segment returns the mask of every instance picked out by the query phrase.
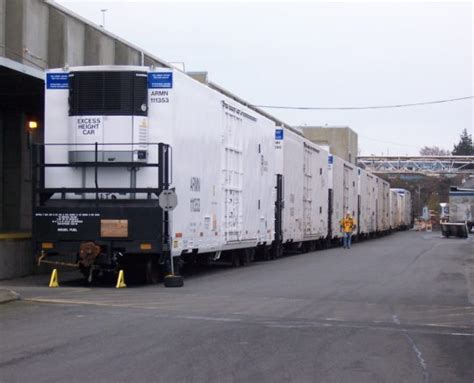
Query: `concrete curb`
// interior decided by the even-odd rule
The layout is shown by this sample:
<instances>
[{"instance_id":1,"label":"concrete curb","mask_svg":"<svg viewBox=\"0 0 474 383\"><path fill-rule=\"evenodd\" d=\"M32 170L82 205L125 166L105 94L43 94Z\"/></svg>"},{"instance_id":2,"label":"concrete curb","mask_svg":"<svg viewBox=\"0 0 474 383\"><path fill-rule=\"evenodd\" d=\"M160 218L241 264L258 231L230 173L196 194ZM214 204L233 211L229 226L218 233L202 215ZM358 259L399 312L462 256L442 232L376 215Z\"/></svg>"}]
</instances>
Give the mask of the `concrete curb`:
<instances>
[{"instance_id":1,"label":"concrete curb","mask_svg":"<svg viewBox=\"0 0 474 383\"><path fill-rule=\"evenodd\" d=\"M17 300L20 300L20 295L14 291L6 288L0 288L0 304L6 303Z\"/></svg>"}]
</instances>

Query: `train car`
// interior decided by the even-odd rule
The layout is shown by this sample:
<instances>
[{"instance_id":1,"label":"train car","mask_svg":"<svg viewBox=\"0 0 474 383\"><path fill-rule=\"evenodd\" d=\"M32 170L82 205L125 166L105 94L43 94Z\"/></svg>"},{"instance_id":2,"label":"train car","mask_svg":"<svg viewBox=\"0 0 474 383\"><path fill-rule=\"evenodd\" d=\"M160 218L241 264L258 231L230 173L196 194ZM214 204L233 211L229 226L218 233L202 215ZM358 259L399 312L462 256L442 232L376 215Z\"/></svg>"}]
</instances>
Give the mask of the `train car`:
<instances>
[{"instance_id":1,"label":"train car","mask_svg":"<svg viewBox=\"0 0 474 383\"><path fill-rule=\"evenodd\" d=\"M328 187L327 152L305 138L299 133L289 129L278 128L275 132L276 168L277 174L282 174L283 203L282 216L282 243L285 247L296 248L303 246L309 249L312 249L327 236L327 215L328 208L327 193Z\"/></svg>"},{"instance_id":2,"label":"train car","mask_svg":"<svg viewBox=\"0 0 474 383\"><path fill-rule=\"evenodd\" d=\"M91 280L101 274L116 274L120 268L142 276L153 283L164 270L176 276L183 262L193 263L227 261L237 265L251 261L256 252L278 256L286 249L311 250L341 236L338 222L348 210L357 219L357 234L367 237L390 228L388 183L324 150L269 115L247 105L218 87L204 84L175 69L132 66L91 66L49 70L46 75L45 110L45 144L34 146L33 187L33 231L35 250L41 263L76 267ZM407 226L411 218L410 192L397 190L397 210L401 212L395 221ZM169 279L171 285L182 285L182 279Z\"/></svg>"},{"instance_id":3,"label":"train car","mask_svg":"<svg viewBox=\"0 0 474 383\"><path fill-rule=\"evenodd\" d=\"M392 188L391 190L397 194L397 205L398 215L399 229L404 230L409 229L412 225L412 203L411 194L408 190L400 188Z\"/></svg>"},{"instance_id":4,"label":"train car","mask_svg":"<svg viewBox=\"0 0 474 383\"><path fill-rule=\"evenodd\" d=\"M372 174L363 169L358 168L358 186L359 208L359 216L358 220L359 224L359 228L358 233L361 237L366 238L375 234L377 229L376 224L377 224L376 215L377 188L376 177Z\"/></svg>"},{"instance_id":5,"label":"train car","mask_svg":"<svg viewBox=\"0 0 474 383\"><path fill-rule=\"evenodd\" d=\"M376 177L377 189L376 211L377 221L377 231L379 234L383 234L387 233L390 229L390 184L386 181L379 177Z\"/></svg>"},{"instance_id":6,"label":"train car","mask_svg":"<svg viewBox=\"0 0 474 383\"><path fill-rule=\"evenodd\" d=\"M274 143L275 123L232 99L192 79L180 71L170 69L126 66L96 66L49 70L46 75L45 144L36 155L35 176L34 239L43 262L54 262L55 256L60 255L68 259L62 263L76 266L91 278L94 272L116 272L118 268L138 267L149 279L155 277L158 266L170 260L172 270L180 264L179 259L187 260L202 257L215 260L228 257L237 262L249 260L255 247L271 245L274 239L275 225L276 172Z\"/></svg>"},{"instance_id":7,"label":"train car","mask_svg":"<svg viewBox=\"0 0 474 383\"><path fill-rule=\"evenodd\" d=\"M342 233L340 229L340 222L348 210L355 219L357 224L359 212L358 203L358 168L352 164L336 156L330 154L328 157L329 183L329 199L330 206L328 220L330 226L329 239L335 239L342 238Z\"/></svg>"},{"instance_id":8,"label":"train car","mask_svg":"<svg viewBox=\"0 0 474 383\"><path fill-rule=\"evenodd\" d=\"M412 198L411 194L408 190L404 190L404 217L403 224L405 229L408 229L412 227L412 220L413 222L412 215Z\"/></svg>"},{"instance_id":9,"label":"train car","mask_svg":"<svg viewBox=\"0 0 474 383\"><path fill-rule=\"evenodd\" d=\"M401 224L401 220L399 206L398 198L399 194L393 189L390 189L389 193L390 213L390 229L393 230L398 230Z\"/></svg>"}]
</instances>

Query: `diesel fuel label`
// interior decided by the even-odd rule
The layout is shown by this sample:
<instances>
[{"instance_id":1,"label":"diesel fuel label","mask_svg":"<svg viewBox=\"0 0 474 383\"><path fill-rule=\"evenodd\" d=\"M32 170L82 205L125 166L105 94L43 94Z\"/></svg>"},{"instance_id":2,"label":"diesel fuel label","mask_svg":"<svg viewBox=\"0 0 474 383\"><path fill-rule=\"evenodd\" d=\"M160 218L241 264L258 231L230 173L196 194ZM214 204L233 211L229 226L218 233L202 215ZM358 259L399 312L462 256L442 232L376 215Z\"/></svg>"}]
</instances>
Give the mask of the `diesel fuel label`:
<instances>
[{"instance_id":1,"label":"diesel fuel label","mask_svg":"<svg viewBox=\"0 0 474 383\"><path fill-rule=\"evenodd\" d=\"M35 216L40 217L51 218L51 223L56 224L58 232L76 232L78 226L84 223L84 219L95 217L100 217L100 213L36 213Z\"/></svg>"}]
</instances>

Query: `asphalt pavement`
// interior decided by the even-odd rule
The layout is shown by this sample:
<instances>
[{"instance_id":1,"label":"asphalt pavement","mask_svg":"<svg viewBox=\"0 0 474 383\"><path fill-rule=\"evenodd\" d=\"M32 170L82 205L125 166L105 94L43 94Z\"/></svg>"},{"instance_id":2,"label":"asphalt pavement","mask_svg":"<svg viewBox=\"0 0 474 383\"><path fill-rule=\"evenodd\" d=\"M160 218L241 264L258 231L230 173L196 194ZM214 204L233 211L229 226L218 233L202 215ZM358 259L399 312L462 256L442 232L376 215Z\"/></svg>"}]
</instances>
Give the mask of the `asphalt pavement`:
<instances>
[{"instance_id":1,"label":"asphalt pavement","mask_svg":"<svg viewBox=\"0 0 474 383\"><path fill-rule=\"evenodd\" d=\"M214 267L186 277L184 288L168 289L161 286L135 286L125 289L83 286L75 274L59 272L61 288L46 288L49 276L36 276L0 282L0 287L16 290L23 299L0 305L0 382L314 382L474 382L474 236L467 239L441 238L438 233L400 232L386 237L355 244L349 251L341 248L290 256L273 261L256 263L240 268Z\"/></svg>"}]
</instances>

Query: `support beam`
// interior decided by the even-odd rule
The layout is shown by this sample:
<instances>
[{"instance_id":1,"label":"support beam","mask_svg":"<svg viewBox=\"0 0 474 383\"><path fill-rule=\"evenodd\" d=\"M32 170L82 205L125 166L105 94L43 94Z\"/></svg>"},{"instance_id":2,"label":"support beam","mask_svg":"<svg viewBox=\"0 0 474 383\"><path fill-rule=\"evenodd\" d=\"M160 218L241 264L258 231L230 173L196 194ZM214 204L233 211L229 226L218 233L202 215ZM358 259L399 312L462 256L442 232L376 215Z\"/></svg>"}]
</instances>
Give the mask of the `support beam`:
<instances>
[{"instance_id":1,"label":"support beam","mask_svg":"<svg viewBox=\"0 0 474 383\"><path fill-rule=\"evenodd\" d=\"M474 172L474 156L358 156L358 165L372 172L378 174L413 174L434 175L432 176L451 174L465 174Z\"/></svg>"}]
</instances>

